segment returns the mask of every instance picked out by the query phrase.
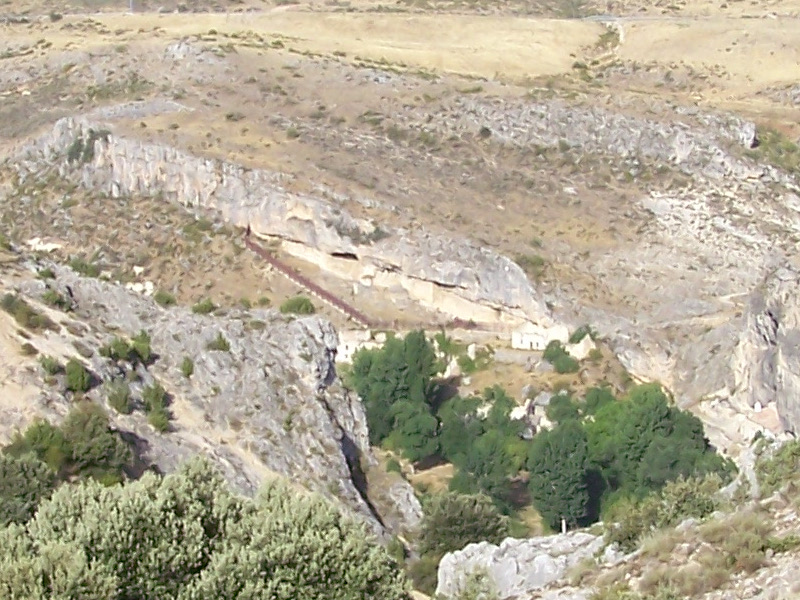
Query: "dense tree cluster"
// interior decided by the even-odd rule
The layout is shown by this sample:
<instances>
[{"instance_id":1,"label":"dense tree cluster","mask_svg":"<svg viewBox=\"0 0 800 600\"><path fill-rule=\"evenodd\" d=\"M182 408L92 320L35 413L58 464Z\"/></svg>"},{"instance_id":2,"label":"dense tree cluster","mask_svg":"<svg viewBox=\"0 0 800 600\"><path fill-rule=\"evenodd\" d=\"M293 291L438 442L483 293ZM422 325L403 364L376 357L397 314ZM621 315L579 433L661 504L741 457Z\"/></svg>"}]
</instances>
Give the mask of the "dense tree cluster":
<instances>
[{"instance_id":1,"label":"dense tree cluster","mask_svg":"<svg viewBox=\"0 0 800 600\"><path fill-rule=\"evenodd\" d=\"M456 396L447 401L440 409L441 456L456 466L456 474L449 484L452 490L467 494L484 493L491 497L497 505L507 511L511 509L510 494L510 478L517 475L524 468L528 443L520 437L525 426L522 422L510 419L510 414L516 403L498 386L484 390L483 395L464 398Z\"/></svg>"},{"instance_id":2,"label":"dense tree cluster","mask_svg":"<svg viewBox=\"0 0 800 600\"><path fill-rule=\"evenodd\" d=\"M197 460L184 466L179 473L161 478L150 472L134 483L105 487L92 480L60 487L25 526L10 525L0 529L0 597L29 599L76 598L112 600L160 599L165 600L240 600L270 598L276 600L398 600L407 598L405 578L396 563L355 524L322 499L300 494L281 482L267 484L255 501L233 495L219 475L205 463Z\"/></svg>"},{"instance_id":3,"label":"dense tree cluster","mask_svg":"<svg viewBox=\"0 0 800 600\"><path fill-rule=\"evenodd\" d=\"M433 348L422 331L409 332L405 338L390 337L381 349L373 350L361 350L355 354L350 380L352 385L364 402L372 444L379 445L392 434L395 445L413 461L438 452L436 441L436 420L432 416L432 405L434 397L433 378L441 369Z\"/></svg>"},{"instance_id":4,"label":"dense tree cluster","mask_svg":"<svg viewBox=\"0 0 800 600\"><path fill-rule=\"evenodd\" d=\"M587 395L583 410L576 406L569 408L563 404L550 412L558 418L558 426L534 437L529 452L530 489L535 506L551 526L556 527L563 517L570 526L586 524L597 519L602 505L610 505L619 498L641 498L680 477L701 476L711 473L727 474L734 466L714 452L705 439L702 424L696 417L670 404L661 387L655 383L633 387L627 396L618 401L602 390Z\"/></svg>"},{"instance_id":5,"label":"dense tree cluster","mask_svg":"<svg viewBox=\"0 0 800 600\"><path fill-rule=\"evenodd\" d=\"M726 474L732 467L715 453L705 438L700 420L670 404L662 388L657 383L633 387L626 396L618 400L608 387L590 388L580 400L568 394L556 394L547 409L547 416L556 426L535 435L532 440L522 439L526 425L509 417L516 404L500 387L487 388L480 396L442 398L436 376L442 366L423 332L415 331L402 338L390 338L382 349L361 351L356 354L349 382L364 400L372 443L398 450L412 461L433 458L445 459L457 467L449 488L464 494L486 494L506 513L513 509L512 485L528 476L531 500L550 527L559 528L562 519L571 527L596 521L602 509L622 498L640 499L680 477L700 476L710 473ZM563 345L553 342L544 354L551 360L565 362ZM445 336L437 336L437 342L446 355L450 349Z\"/></svg>"},{"instance_id":6,"label":"dense tree cluster","mask_svg":"<svg viewBox=\"0 0 800 600\"><path fill-rule=\"evenodd\" d=\"M524 465L526 450L525 442L519 437L524 425L508 417L516 404L500 387L488 388L482 396L463 398L457 395L444 400L435 378L443 366L423 331L413 331L404 338L390 338L381 349L356 352L350 377L351 384L364 401L371 441L399 451L409 460L416 461L438 456L457 466L457 473L451 484L452 489L466 494L485 493L504 508L508 508L509 478L518 473Z\"/></svg>"}]
</instances>

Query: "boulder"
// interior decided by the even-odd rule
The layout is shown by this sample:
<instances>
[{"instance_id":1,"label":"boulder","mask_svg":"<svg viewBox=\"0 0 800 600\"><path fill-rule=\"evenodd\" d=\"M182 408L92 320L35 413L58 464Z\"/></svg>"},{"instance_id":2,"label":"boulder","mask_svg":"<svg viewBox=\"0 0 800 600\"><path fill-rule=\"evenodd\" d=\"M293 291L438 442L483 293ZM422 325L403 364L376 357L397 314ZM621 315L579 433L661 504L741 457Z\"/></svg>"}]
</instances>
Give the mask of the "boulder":
<instances>
[{"instance_id":1,"label":"boulder","mask_svg":"<svg viewBox=\"0 0 800 600\"><path fill-rule=\"evenodd\" d=\"M570 569L584 559L593 557L604 545L603 538L584 532L573 532L564 534L523 539L507 538L499 546L485 542L467 545L464 549L444 555L439 566L436 594L448 598L458 598L463 589L468 576L475 571L484 572L496 589L500 600L523 597L563 579Z\"/></svg>"}]
</instances>

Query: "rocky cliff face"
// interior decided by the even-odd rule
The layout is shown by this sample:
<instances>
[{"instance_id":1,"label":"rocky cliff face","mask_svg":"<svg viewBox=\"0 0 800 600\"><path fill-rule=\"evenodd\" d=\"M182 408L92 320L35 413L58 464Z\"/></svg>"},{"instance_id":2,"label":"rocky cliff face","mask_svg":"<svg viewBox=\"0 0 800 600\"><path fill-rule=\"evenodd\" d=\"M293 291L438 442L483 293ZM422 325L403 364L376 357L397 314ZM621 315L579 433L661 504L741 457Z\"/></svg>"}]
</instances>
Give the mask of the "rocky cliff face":
<instances>
[{"instance_id":1,"label":"rocky cliff face","mask_svg":"<svg viewBox=\"0 0 800 600\"><path fill-rule=\"evenodd\" d=\"M109 132L102 120L64 119L56 124L52 132L23 147L14 161L24 176L30 176L55 164L65 177L77 170L84 187L105 192L114 197L124 194L163 195L164 199L213 210L235 225L250 228L257 235L276 236L322 254L318 264L335 272L339 258L352 276L352 260L358 261L357 276L371 284L389 286L399 282L419 301L447 313L449 302L437 302L437 295L452 296L461 301L452 304L456 318L470 318L469 304L476 305L475 316L491 321L532 321L545 327L554 324L549 311L537 296L521 268L509 259L463 239L444 239L421 232L384 230L372 223L355 219L338 207L320 198L287 192L282 186L280 174L193 156L174 148L118 137ZM80 160L69 160L70 148L81 154ZM104 112L94 117L114 118L115 114ZM136 106L131 110L145 110Z\"/></svg>"},{"instance_id":2,"label":"rocky cliff face","mask_svg":"<svg viewBox=\"0 0 800 600\"><path fill-rule=\"evenodd\" d=\"M364 411L358 399L349 395L338 382L333 361L338 338L330 323L315 317L288 320L271 311L233 311L223 316L198 316L182 308L164 309L151 300L104 281L79 277L69 269L57 268L57 280L48 284L73 302L74 313L51 312L60 323L59 331L27 340L43 354L53 354L61 360L74 356L86 364L100 383L88 395L105 404L107 382L123 378L131 382L132 398L140 399L143 387L157 381L169 392L174 432L157 434L138 410L128 416L109 410L117 427L133 436L143 457L168 473L193 454L206 454L216 462L235 486L245 493L253 493L264 478L276 473L340 502L377 532L412 530L421 517L421 508L406 481L396 481L397 493L381 495L379 506L370 499L365 473L376 462L370 450ZM140 366L135 371L100 355L98 349L115 335L132 336L143 330L150 334L156 361L146 369ZM68 409L63 393L43 385L36 412L56 416ZM45 282L26 279L18 288L34 301L45 292ZM221 335L230 345L229 351L210 349L209 343ZM194 370L190 377L183 375L181 365L185 358L193 360Z\"/></svg>"},{"instance_id":3,"label":"rocky cliff face","mask_svg":"<svg viewBox=\"0 0 800 600\"><path fill-rule=\"evenodd\" d=\"M735 354L733 367L736 378L736 396L739 401L759 411L775 405L785 428L795 433L800 432L800 404L796 401L800 394L800 273L792 267L782 267L777 269L751 294L748 309L744 319L744 329Z\"/></svg>"}]
</instances>

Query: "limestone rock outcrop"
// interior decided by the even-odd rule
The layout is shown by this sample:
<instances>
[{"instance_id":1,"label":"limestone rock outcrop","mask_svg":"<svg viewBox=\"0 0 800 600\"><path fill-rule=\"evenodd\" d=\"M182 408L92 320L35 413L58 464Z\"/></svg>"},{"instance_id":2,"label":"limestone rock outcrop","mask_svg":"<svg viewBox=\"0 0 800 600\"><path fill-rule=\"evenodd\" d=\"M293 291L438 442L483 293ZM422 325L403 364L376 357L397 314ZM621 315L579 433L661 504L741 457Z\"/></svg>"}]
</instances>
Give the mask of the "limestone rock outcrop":
<instances>
[{"instance_id":1,"label":"limestone rock outcrop","mask_svg":"<svg viewBox=\"0 0 800 600\"><path fill-rule=\"evenodd\" d=\"M520 598L553 584L564 577L569 569L585 559L593 557L604 545L603 538L584 532L573 532L565 534L522 539L506 538L499 546L485 542L467 545L464 549L444 555L439 565L436 593L446 598L458 598L469 575L475 572L484 572L496 589L500 600Z\"/></svg>"},{"instance_id":2,"label":"limestone rock outcrop","mask_svg":"<svg viewBox=\"0 0 800 600\"><path fill-rule=\"evenodd\" d=\"M470 133L478 134L482 127L491 132L493 139L513 146L574 147L588 153L615 155L624 160L637 161L650 160L673 164L688 174L718 179L730 176L738 178L756 178L773 169L741 161L726 151L726 146L732 143L751 149L756 143L756 129L753 123L731 115L691 114L687 108L669 122L643 118L612 112L596 107L586 108L559 101L533 102L515 102L497 98L493 102L485 99L459 97L452 100L452 104L428 117L428 126L443 135ZM694 116L701 122L705 130L698 130L678 119L685 118L688 122Z\"/></svg>"},{"instance_id":3,"label":"limestone rock outcrop","mask_svg":"<svg viewBox=\"0 0 800 600\"><path fill-rule=\"evenodd\" d=\"M133 399L141 398L143 387L158 382L169 393L173 432L156 433L140 410L126 416L109 409L116 426L134 438L142 458L168 473L193 454L210 456L237 489L252 495L266 476L278 474L335 500L367 524L376 533L406 531L413 529L421 517L421 508L408 483L399 478L394 494L382 493L379 511L371 501L364 471L377 462L370 448L365 414L360 401L345 390L337 378L334 361L338 337L330 322L317 317L286 318L271 310L233 311L225 315L197 315L181 307L163 308L147 297L133 293L121 286L78 276L68 268L54 267L58 275L54 281L28 280L19 285L23 294L31 298L41 297L47 284L71 300L75 312L53 315L62 320L63 328L29 341L43 353L54 353L63 361L69 352L88 367L100 383L88 395L102 404L106 402L105 382L121 378L128 381ZM117 334L130 338L143 330L149 333L156 360L146 369L139 365L135 370L101 355L98 350ZM40 410L43 415L64 398L44 387ZM186 358L193 362L193 372L187 377L181 366ZM230 345L227 351L210 343L220 336Z\"/></svg>"},{"instance_id":4,"label":"limestone rock outcrop","mask_svg":"<svg viewBox=\"0 0 800 600\"><path fill-rule=\"evenodd\" d=\"M736 397L755 410L760 411L774 403L785 429L796 433L800 431L800 272L790 267L781 267L769 276L751 295L742 333L734 358L733 368L736 379Z\"/></svg>"},{"instance_id":5,"label":"limestone rock outcrop","mask_svg":"<svg viewBox=\"0 0 800 600\"><path fill-rule=\"evenodd\" d=\"M22 176L32 175L56 163L63 177L78 171L81 185L116 196L123 194L157 195L190 206L214 210L234 225L250 228L255 235L275 236L287 241L286 249L337 275L344 275L371 285L383 287L402 286L417 302L458 318L494 323L517 323L531 321L546 327L554 324L549 310L537 295L521 268L510 259L463 239L446 239L419 231L389 230L353 217L334 204L317 197L289 192L283 188L281 174L194 156L174 148L116 136L107 131L102 123L79 119L61 119L51 132L24 146L14 161ZM69 149L77 146L92 148L82 155L85 161L69 160Z\"/></svg>"}]
</instances>

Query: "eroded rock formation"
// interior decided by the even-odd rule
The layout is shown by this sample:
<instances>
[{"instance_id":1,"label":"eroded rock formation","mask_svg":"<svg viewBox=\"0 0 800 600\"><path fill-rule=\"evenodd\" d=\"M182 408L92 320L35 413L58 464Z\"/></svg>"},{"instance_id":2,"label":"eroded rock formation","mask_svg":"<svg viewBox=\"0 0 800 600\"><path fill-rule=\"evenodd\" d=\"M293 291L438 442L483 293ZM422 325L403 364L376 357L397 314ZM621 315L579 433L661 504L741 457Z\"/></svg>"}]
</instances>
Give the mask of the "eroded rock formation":
<instances>
[{"instance_id":1,"label":"eroded rock formation","mask_svg":"<svg viewBox=\"0 0 800 600\"><path fill-rule=\"evenodd\" d=\"M168 473L189 457L198 453L210 456L236 488L251 495L269 474L278 474L340 502L378 533L383 533L385 524L395 533L414 529L421 516L421 509L408 483L398 477L393 494L369 489L365 471L377 463L369 445L366 419L361 403L342 387L336 376L334 358L338 337L330 323L317 317L286 319L271 311L233 312L225 316L196 315L183 308L163 309L151 299L97 279L80 278L68 268L57 268L58 279L48 283L73 302L74 313L51 313L63 324L59 331L32 338L28 342L63 360L70 354L85 363L101 383L122 379L129 380L133 398L140 398L144 387L158 381L169 393L174 432L157 434L140 411L125 415L110 411L117 427L133 436L143 457ZM149 333L156 361L146 369L138 365L135 370L101 355L97 350L115 335L130 337L143 330ZM43 386L37 413L56 415L67 411L66 400L58 391ZM42 296L46 284L40 280L28 280L20 284L21 291L31 299ZM88 395L105 404L106 388L99 384ZM229 344L229 351L215 349L210 343L220 335ZM194 364L190 378L182 370L182 362L188 358ZM380 502L373 502L369 494L379 497Z\"/></svg>"},{"instance_id":2,"label":"eroded rock formation","mask_svg":"<svg viewBox=\"0 0 800 600\"><path fill-rule=\"evenodd\" d=\"M25 146L15 160L20 172L32 176L56 163L64 177L78 169L83 186L117 196L124 194L160 195L188 206L215 210L227 220L258 235L278 237L287 241L286 249L336 274L381 287L401 286L411 297L427 306L465 320L511 325L530 321L549 328L555 322L519 266L508 258L463 239L445 239L418 231L386 230L372 223L352 218L347 212L320 198L287 192L281 185L282 174L248 169L235 164L195 157L175 148L114 136L99 122L77 119L61 119L51 132ZM80 159L70 158L70 149L80 148Z\"/></svg>"},{"instance_id":3,"label":"eroded rock formation","mask_svg":"<svg viewBox=\"0 0 800 600\"><path fill-rule=\"evenodd\" d=\"M782 267L775 270L751 295L748 309L744 321L744 328L736 353L733 367L736 378L736 396L753 409L760 411L775 404L784 428L795 433L800 432L800 332L800 272L790 267Z\"/></svg>"}]
</instances>

